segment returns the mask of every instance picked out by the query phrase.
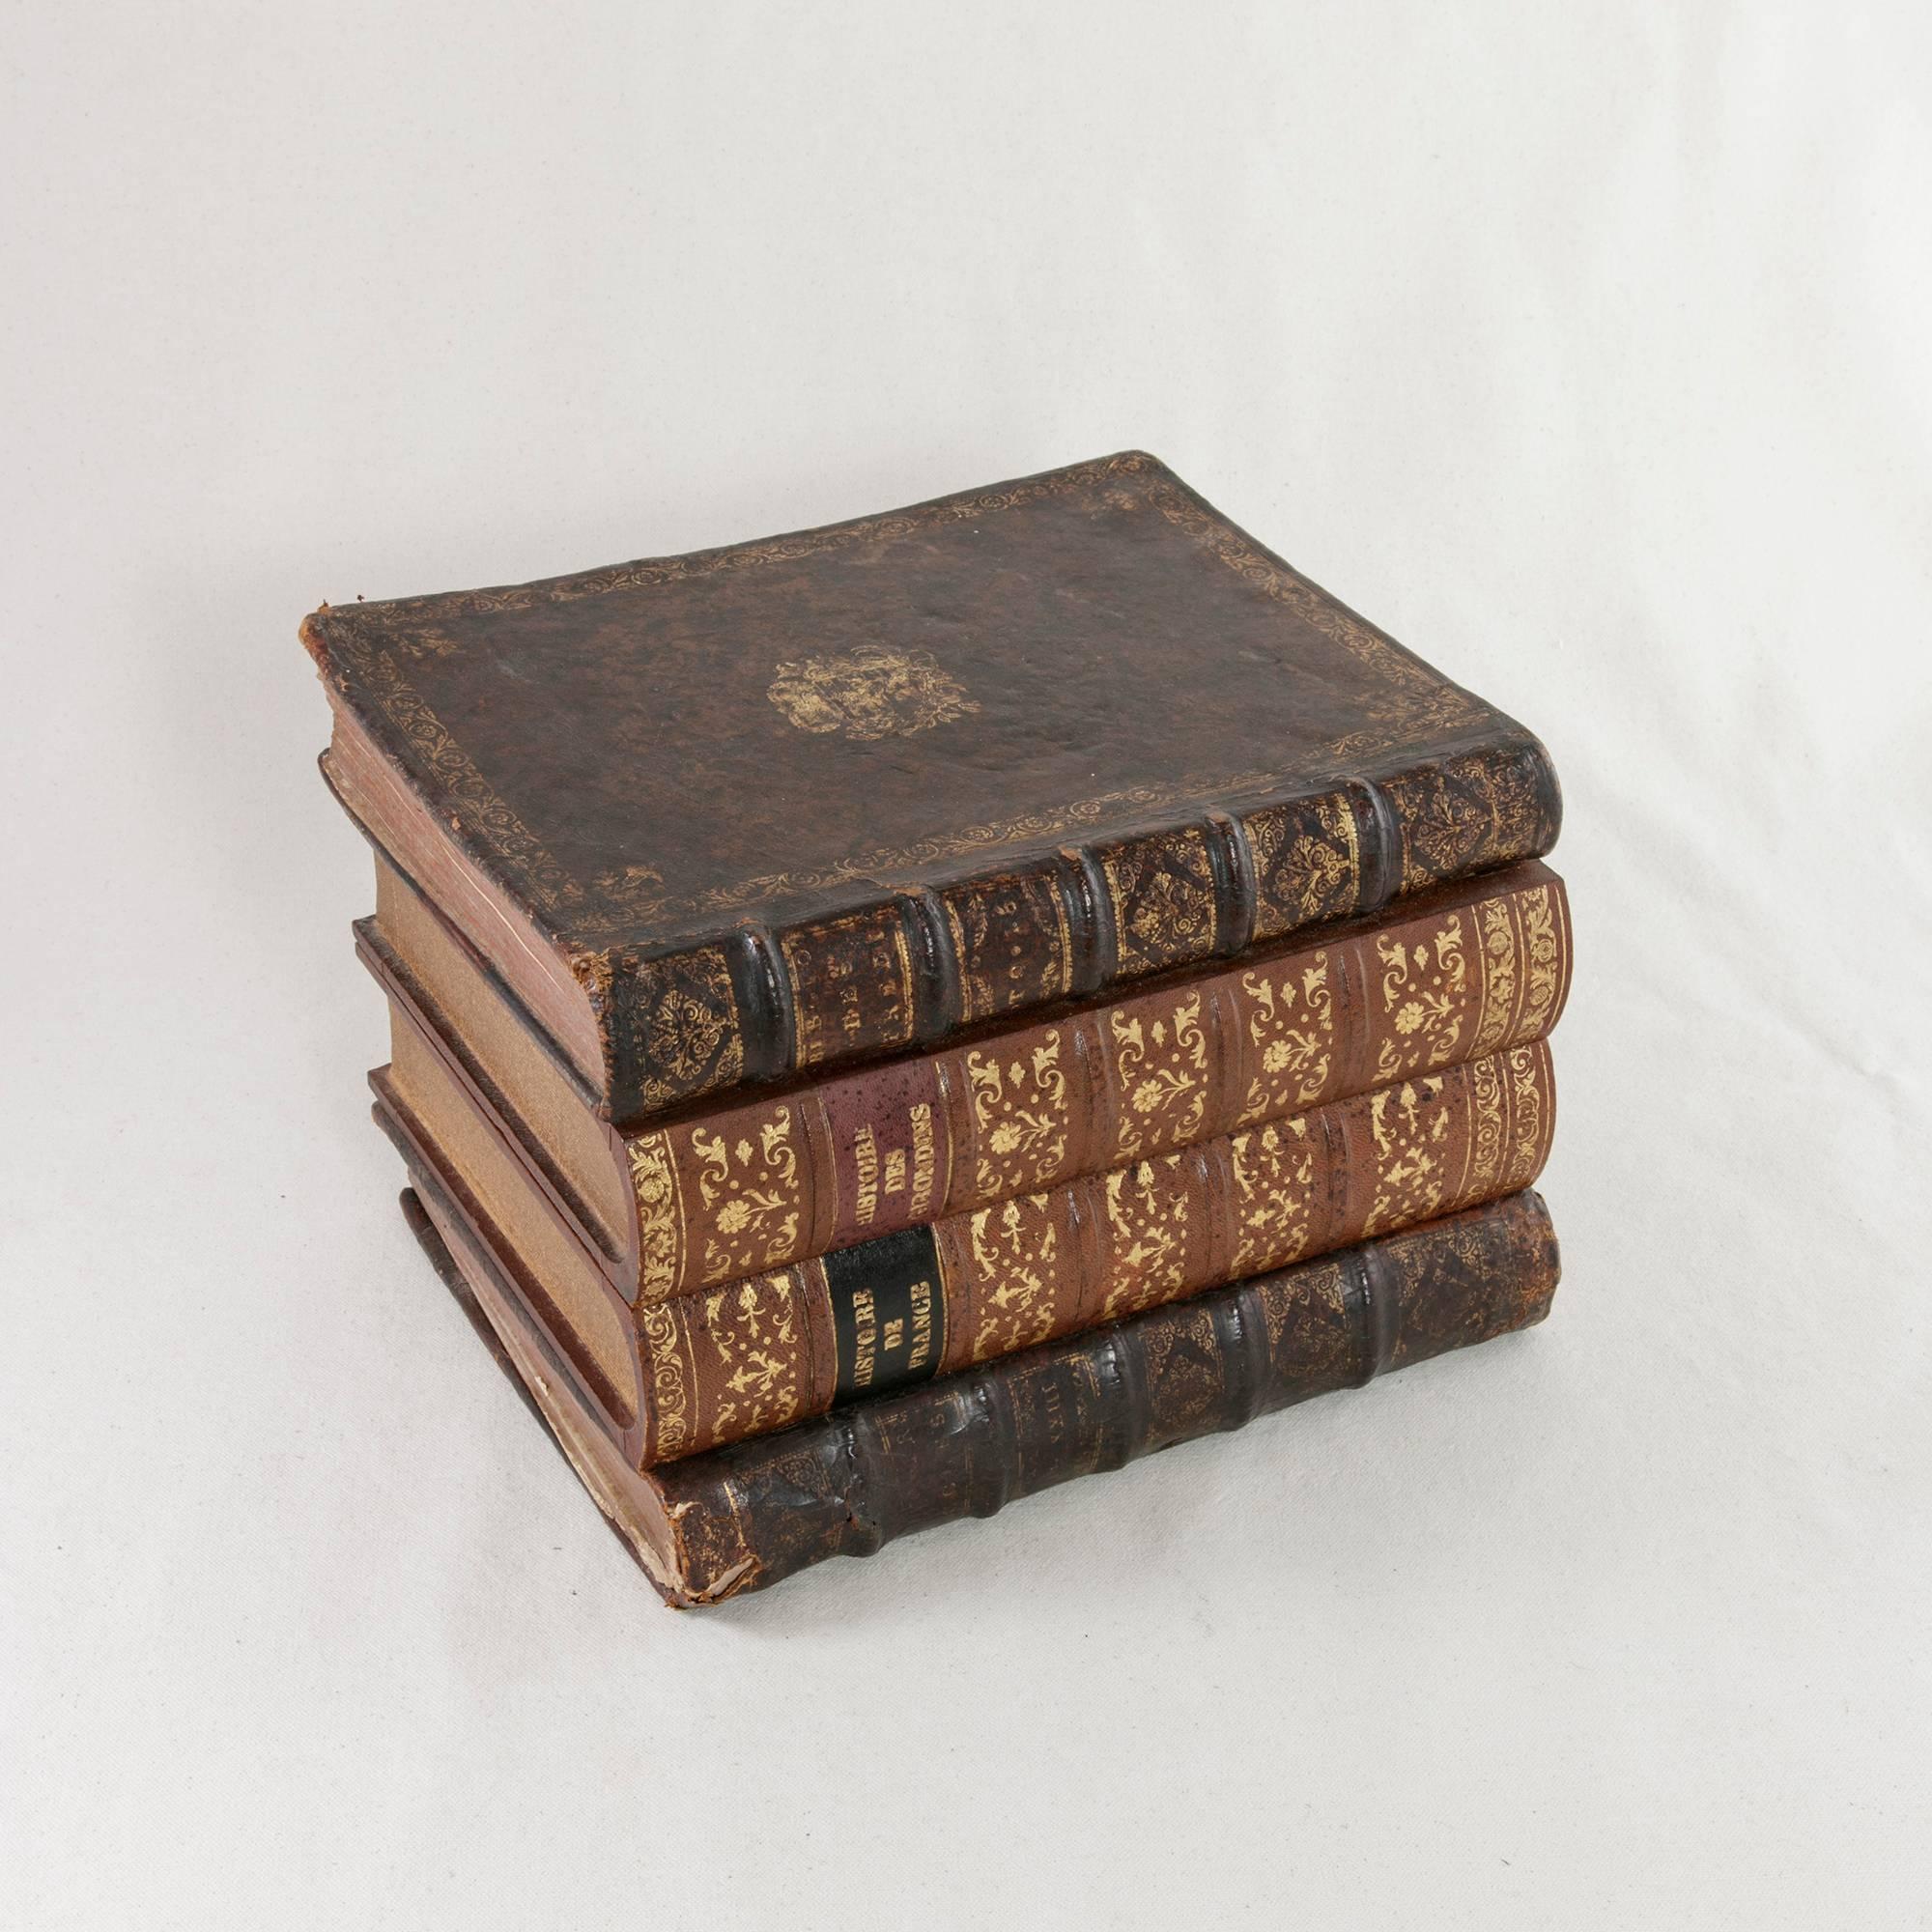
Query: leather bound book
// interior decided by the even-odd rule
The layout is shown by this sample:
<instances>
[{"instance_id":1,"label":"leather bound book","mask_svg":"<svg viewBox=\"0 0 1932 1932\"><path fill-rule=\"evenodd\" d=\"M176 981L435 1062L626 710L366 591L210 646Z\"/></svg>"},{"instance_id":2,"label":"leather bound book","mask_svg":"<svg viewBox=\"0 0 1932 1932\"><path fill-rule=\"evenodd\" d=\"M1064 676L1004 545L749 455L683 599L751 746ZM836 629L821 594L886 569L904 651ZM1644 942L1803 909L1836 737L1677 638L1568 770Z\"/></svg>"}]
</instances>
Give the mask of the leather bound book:
<instances>
[{"instance_id":1,"label":"leather bound book","mask_svg":"<svg viewBox=\"0 0 1932 1932\"><path fill-rule=\"evenodd\" d=\"M699 1103L646 1128L622 1133L595 1117L580 1085L507 990L435 907L378 854L378 916L356 925L358 953L391 999L438 1042L463 1081L627 1299L647 1303L739 1279L1096 1174L1542 1037L1557 1022L1570 982L1571 932L1562 882L1535 861L1408 897L1380 922L1355 922L1255 951L1217 969L1159 976L1106 1002L966 1035L955 1045L786 1087L733 1105Z\"/></svg>"},{"instance_id":2,"label":"leather bound book","mask_svg":"<svg viewBox=\"0 0 1932 1932\"><path fill-rule=\"evenodd\" d=\"M579 1402L544 1333L529 1323L488 1245L432 1176L413 1170L403 1210L425 1252L513 1384L539 1416L657 1592L674 1607L706 1605L768 1586L834 1555L867 1556L897 1538L951 1521L991 1515L1017 1499L1333 1390L1361 1386L1377 1375L1537 1323L1547 1315L1560 1273L1556 1242L1541 1199L1529 1192L932 1382L867 1402L790 1430L644 1472L633 1470Z\"/></svg>"},{"instance_id":3,"label":"leather bound book","mask_svg":"<svg viewBox=\"0 0 1932 1932\"><path fill-rule=\"evenodd\" d=\"M1554 1098L1548 1046L1541 1040L1118 1169L699 1293L631 1307L597 1268L428 1036L392 1006L392 1065L371 1076L383 1112L412 1156L497 1231L533 1314L562 1345L625 1455L639 1468L777 1430L838 1405L966 1367L1527 1187L1542 1169L1553 1125Z\"/></svg>"},{"instance_id":4,"label":"leather bound book","mask_svg":"<svg viewBox=\"0 0 1932 1932\"><path fill-rule=\"evenodd\" d=\"M1378 911L1399 895L1545 852L1557 835L1559 797L1547 753L1525 729L1431 668L1244 535L1150 455L1132 452L840 526L517 586L320 609L302 626L336 714L325 770L353 813L446 913L549 1035L609 1119L633 1124L685 1100L944 1041L960 1029L1245 952L1320 923Z\"/></svg>"}]
</instances>

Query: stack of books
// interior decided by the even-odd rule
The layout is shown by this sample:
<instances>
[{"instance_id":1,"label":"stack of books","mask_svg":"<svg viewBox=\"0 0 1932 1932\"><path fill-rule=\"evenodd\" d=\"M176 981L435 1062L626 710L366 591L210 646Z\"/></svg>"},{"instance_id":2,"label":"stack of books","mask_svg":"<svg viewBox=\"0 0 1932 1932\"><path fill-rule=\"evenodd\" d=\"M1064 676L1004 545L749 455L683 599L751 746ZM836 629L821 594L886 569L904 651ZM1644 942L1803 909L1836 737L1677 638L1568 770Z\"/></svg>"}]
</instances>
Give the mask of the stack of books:
<instances>
[{"instance_id":1,"label":"stack of books","mask_svg":"<svg viewBox=\"0 0 1932 1932\"><path fill-rule=\"evenodd\" d=\"M504 588L321 609L302 627L335 713L325 778L376 852L376 909L355 943L390 1006L390 1062L372 1075L378 1121L407 1163L411 1225L667 1601L707 1604L1284 1406L1540 1320L1556 1286L1556 1245L1533 1183L1553 1129L1548 1036L1568 989L1571 929L1561 882L1542 864L1560 820L1556 778L1540 742L1290 569L1144 453L1132 452L818 530Z\"/></svg>"}]
</instances>

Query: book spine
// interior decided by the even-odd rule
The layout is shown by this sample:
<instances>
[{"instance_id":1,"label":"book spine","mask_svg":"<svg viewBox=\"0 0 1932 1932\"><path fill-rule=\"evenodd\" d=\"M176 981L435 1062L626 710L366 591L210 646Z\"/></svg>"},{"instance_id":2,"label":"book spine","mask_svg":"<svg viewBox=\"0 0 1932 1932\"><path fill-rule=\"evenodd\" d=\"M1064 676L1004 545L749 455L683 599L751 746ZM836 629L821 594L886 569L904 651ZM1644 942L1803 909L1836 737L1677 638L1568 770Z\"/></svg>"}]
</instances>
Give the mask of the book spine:
<instances>
[{"instance_id":1,"label":"book spine","mask_svg":"<svg viewBox=\"0 0 1932 1932\"><path fill-rule=\"evenodd\" d=\"M1572 938L1562 883L1546 867L1530 865L1497 875L1493 891L1466 890L1404 921L1262 956L1068 1016L938 1052L912 1056L625 1139L637 1212L637 1280L624 1288L645 1304L748 1276L1049 1187L1541 1037L1556 1021L1569 984Z\"/></svg>"},{"instance_id":2,"label":"book spine","mask_svg":"<svg viewBox=\"0 0 1932 1932\"><path fill-rule=\"evenodd\" d=\"M1546 1208L1534 1192L1520 1195L1268 1274L958 1376L866 1403L787 1432L694 1457L652 1472L679 1538L678 1577L688 1602L704 1603L765 1587L833 1555L867 1556L895 1539L949 1521L991 1515L1017 1499L1189 1439L1241 1427L1255 1417L1543 1321L1559 1281L1558 1250Z\"/></svg>"},{"instance_id":3,"label":"book spine","mask_svg":"<svg viewBox=\"0 0 1932 1932\"><path fill-rule=\"evenodd\" d=\"M1206 809L1183 822L1053 850L1000 874L892 894L835 915L782 926L754 922L662 954L612 954L592 990L606 1045L612 1120L631 1123L696 1096L890 1051L930 1046L959 1028L1221 956L1324 923L1377 913L1397 895L1548 852L1560 827L1560 795L1548 753L1523 732L1378 774L1341 776L1327 788L1234 810Z\"/></svg>"},{"instance_id":4,"label":"book spine","mask_svg":"<svg viewBox=\"0 0 1932 1932\"><path fill-rule=\"evenodd\" d=\"M1245 1130L711 1290L639 1307L635 1312L643 1372L643 1467L785 1427L846 1402L946 1374L1526 1187L1542 1168L1553 1124L1553 1085L1547 1042L1538 1041Z\"/></svg>"}]
</instances>

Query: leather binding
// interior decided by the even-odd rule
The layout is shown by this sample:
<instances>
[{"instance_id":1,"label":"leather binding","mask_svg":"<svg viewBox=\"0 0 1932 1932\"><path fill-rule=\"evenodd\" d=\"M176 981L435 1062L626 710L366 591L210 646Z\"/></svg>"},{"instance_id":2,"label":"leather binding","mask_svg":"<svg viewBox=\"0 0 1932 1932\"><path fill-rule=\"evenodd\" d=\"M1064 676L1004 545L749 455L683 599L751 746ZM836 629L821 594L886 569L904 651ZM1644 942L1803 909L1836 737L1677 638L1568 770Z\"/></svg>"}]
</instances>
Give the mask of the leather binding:
<instances>
[{"instance_id":1,"label":"leather binding","mask_svg":"<svg viewBox=\"0 0 1932 1932\"><path fill-rule=\"evenodd\" d=\"M405 959L378 919L356 923L357 953L386 992L429 1034L627 1298L647 1303L775 1268L1134 1161L1544 1037L1557 1022L1568 991L1573 948L1562 881L1533 861L1411 897L1406 918L1329 928L1317 938L1257 951L1220 971L1167 977L1113 1000L725 1107L705 1107L614 1140L605 1154L620 1171L599 1194L621 1211L591 1209L559 1168L537 1117L553 1119L580 1094L556 1067L551 1107L512 1098L515 1072L446 1010L425 977L462 1002L480 988L533 1041L533 1024L420 892L395 876L417 963Z\"/></svg>"},{"instance_id":2,"label":"leather binding","mask_svg":"<svg viewBox=\"0 0 1932 1932\"><path fill-rule=\"evenodd\" d=\"M326 770L345 802L514 985L616 1122L636 1124L686 1100L944 1040L957 1029L1219 958L1329 921L1377 914L1397 895L1548 851L1559 829L1560 796L1547 752L1523 727L1437 673L1260 546L1144 452L1125 453L850 524L518 586L320 609L301 628L337 715Z\"/></svg>"},{"instance_id":3,"label":"leather binding","mask_svg":"<svg viewBox=\"0 0 1932 1932\"><path fill-rule=\"evenodd\" d=\"M635 1465L644 1467L775 1431L829 1409L843 1392L883 1393L897 1380L947 1373L1528 1187L1543 1167L1554 1125L1554 1094L1548 1044L1541 1040L1245 1131L780 1270L627 1312L637 1394L621 1435ZM387 1123L417 1164L440 1168L448 1159L384 1069L371 1077ZM456 1085L433 1052L418 1077Z\"/></svg>"},{"instance_id":4,"label":"leather binding","mask_svg":"<svg viewBox=\"0 0 1932 1932\"><path fill-rule=\"evenodd\" d=\"M1557 1246L1543 1202L1531 1192L1296 1265L760 1437L639 1474L624 1465L602 1432L579 1410L541 1333L524 1321L489 1249L432 1175L412 1168L402 1208L426 1255L512 1384L547 1428L657 1592L673 1607L705 1606L770 1586L832 1556L867 1557L900 1537L972 1517L989 1517L1016 1500L1332 1391L1362 1386L1378 1375L1533 1325L1548 1314L1560 1273Z\"/></svg>"}]
</instances>

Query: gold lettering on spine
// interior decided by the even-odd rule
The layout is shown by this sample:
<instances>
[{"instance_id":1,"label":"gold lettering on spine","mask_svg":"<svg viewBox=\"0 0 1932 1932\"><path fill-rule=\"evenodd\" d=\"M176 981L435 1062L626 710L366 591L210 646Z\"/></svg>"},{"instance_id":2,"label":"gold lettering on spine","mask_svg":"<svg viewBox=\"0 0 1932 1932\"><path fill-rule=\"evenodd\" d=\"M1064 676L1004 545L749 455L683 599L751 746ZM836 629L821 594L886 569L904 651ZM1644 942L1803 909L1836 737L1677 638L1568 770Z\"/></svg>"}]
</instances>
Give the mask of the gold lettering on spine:
<instances>
[{"instance_id":1,"label":"gold lettering on spine","mask_svg":"<svg viewBox=\"0 0 1932 1932\"><path fill-rule=\"evenodd\" d=\"M914 1140L912 1185L907 1208L914 1224L923 1221L930 1208L936 1173L936 1153L932 1108L929 1103L920 1102L911 1107L909 1117Z\"/></svg>"},{"instance_id":2,"label":"gold lettering on spine","mask_svg":"<svg viewBox=\"0 0 1932 1932\"><path fill-rule=\"evenodd\" d=\"M933 1318L933 1293L931 1282L923 1279L912 1285L909 1293L913 1319L913 1340L907 1362L908 1373L915 1372L924 1367L931 1355L934 1337Z\"/></svg>"},{"instance_id":3,"label":"gold lettering on spine","mask_svg":"<svg viewBox=\"0 0 1932 1932\"><path fill-rule=\"evenodd\" d=\"M639 1240L639 1300L659 1301L676 1292L680 1284L681 1216L675 1170L667 1134L658 1131L629 1142L627 1150L638 1208Z\"/></svg>"},{"instance_id":4,"label":"gold lettering on spine","mask_svg":"<svg viewBox=\"0 0 1932 1932\"><path fill-rule=\"evenodd\" d=\"M970 883L946 891L943 904L959 969L963 1022L969 1024L997 1012L1063 995L1070 988L1072 964L1070 937L1065 901L1051 871L1030 871L975 885Z\"/></svg>"},{"instance_id":5,"label":"gold lettering on spine","mask_svg":"<svg viewBox=\"0 0 1932 1932\"><path fill-rule=\"evenodd\" d=\"M862 1125L854 1136L853 1154L858 1189L855 1205L855 1220L860 1227L868 1226L875 1217L877 1203L878 1161L875 1138L869 1125Z\"/></svg>"},{"instance_id":6,"label":"gold lettering on spine","mask_svg":"<svg viewBox=\"0 0 1932 1932\"><path fill-rule=\"evenodd\" d=\"M794 989L794 1058L801 1068L868 1046L894 1046L907 1043L913 1033L911 960L904 931L895 907L888 904L781 934L778 943Z\"/></svg>"},{"instance_id":7,"label":"gold lettering on spine","mask_svg":"<svg viewBox=\"0 0 1932 1932\"><path fill-rule=\"evenodd\" d=\"M869 1385L875 1370L875 1350L878 1340L874 1296L870 1290L856 1291L853 1299L854 1344L853 1381L862 1388Z\"/></svg>"}]
</instances>

